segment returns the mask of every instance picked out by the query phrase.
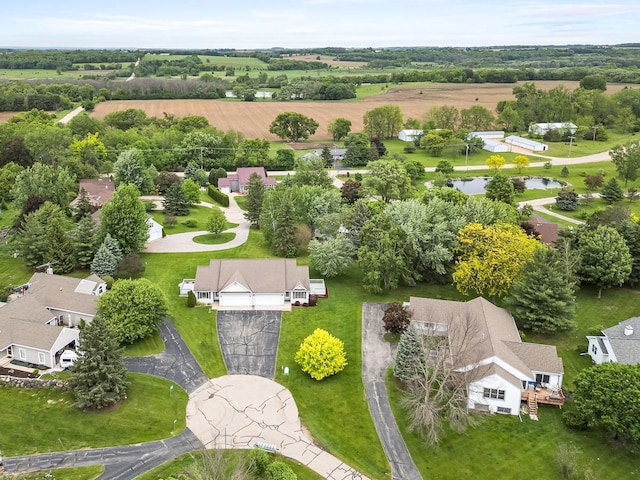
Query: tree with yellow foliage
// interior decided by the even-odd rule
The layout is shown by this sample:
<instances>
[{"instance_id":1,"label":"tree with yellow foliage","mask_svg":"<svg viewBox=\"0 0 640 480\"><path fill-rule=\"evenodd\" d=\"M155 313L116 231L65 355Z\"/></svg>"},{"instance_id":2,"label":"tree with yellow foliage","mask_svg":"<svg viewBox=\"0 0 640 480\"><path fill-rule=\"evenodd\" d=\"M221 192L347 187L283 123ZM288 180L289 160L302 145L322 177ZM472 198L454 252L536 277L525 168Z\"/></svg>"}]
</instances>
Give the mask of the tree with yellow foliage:
<instances>
[{"instance_id":1,"label":"tree with yellow foliage","mask_svg":"<svg viewBox=\"0 0 640 480\"><path fill-rule=\"evenodd\" d=\"M514 163L518 171L518 174L520 174L528 168L530 163L529 158L525 155L517 155L514 160Z\"/></svg>"},{"instance_id":2,"label":"tree with yellow foliage","mask_svg":"<svg viewBox=\"0 0 640 480\"><path fill-rule=\"evenodd\" d=\"M506 160L503 156L499 155L491 155L485 162L487 166L497 172L498 171L502 168L506 162Z\"/></svg>"},{"instance_id":3,"label":"tree with yellow foliage","mask_svg":"<svg viewBox=\"0 0 640 480\"><path fill-rule=\"evenodd\" d=\"M467 296L472 292L489 297L500 297L506 294L515 280L521 276L523 266L532 259L536 249L544 247L533 237L528 235L518 226L501 223L485 227L477 223L470 223L459 232L457 238L459 246L455 250L457 259L453 276L453 281L459 291Z\"/></svg>"},{"instance_id":4,"label":"tree with yellow foliage","mask_svg":"<svg viewBox=\"0 0 640 480\"><path fill-rule=\"evenodd\" d=\"M305 338L294 358L295 362L307 373L313 378L317 380L321 380L328 376L338 373L344 369L347 364L346 356L343 342L322 329L316 329L312 334Z\"/></svg>"}]
</instances>

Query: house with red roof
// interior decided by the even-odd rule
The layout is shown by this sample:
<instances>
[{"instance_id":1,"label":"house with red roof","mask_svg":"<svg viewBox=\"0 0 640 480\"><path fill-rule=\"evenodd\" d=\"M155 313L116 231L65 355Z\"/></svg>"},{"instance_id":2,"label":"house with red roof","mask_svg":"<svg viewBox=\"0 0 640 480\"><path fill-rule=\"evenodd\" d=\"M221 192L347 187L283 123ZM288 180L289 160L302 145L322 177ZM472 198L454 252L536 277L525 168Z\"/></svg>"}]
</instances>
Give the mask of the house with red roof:
<instances>
[{"instance_id":1,"label":"house with red roof","mask_svg":"<svg viewBox=\"0 0 640 480\"><path fill-rule=\"evenodd\" d=\"M246 188L249 182L250 176L255 173L260 176L265 186L269 188L274 188L276 184L276 179L267 177L264 167L242 167L237 169L235 173L229 173L226 178L220 178L218 181L218 189L223 193L228 194L233 192L246 193Z\"/></svg>"}]
</instances>

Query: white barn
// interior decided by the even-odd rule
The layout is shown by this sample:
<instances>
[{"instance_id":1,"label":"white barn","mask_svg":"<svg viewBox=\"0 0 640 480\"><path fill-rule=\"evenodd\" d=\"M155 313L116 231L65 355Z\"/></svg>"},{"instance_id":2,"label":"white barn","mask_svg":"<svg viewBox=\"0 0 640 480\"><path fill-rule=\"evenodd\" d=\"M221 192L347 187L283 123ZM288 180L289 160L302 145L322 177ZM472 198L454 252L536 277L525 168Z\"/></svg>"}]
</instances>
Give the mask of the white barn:
<instances>
[{"instance_id":1,"label":"white barn","mask_svg":"<svg viewBox=\"0 0 640 480\"><path fill-rule=\"evenodd\" d=\"M477 137L485 139L485 141L488 139L499 140L503 140L505 137L505 131L477 131L475 132L470 132L467 138L469 139L473 137Z\"/></svg>"},{"instance_id":2,"label":"white barn","mask_svg":"<svg viewBox=\"0 0 640 480\"><path fill-rule=\"evenodd\" d=\"M548 145L543 143L521 137L513 135L506 137L505 142L506 144L520 147L528 150L535 151L548 151Z\"/></svg>"},{"instance_id":3,"label":"white barn","mask_svg":"<svg viewBox=\"0 0 640 480\"><path fill-rule=\"evenodd\" d=\"M537 123L530 125L529 129L529 133L540 136L544 135L551 130L556 130L567 131L573 134L576 132L578 127L574 124L570 122L552 122L550 123Z\"/></svg>"},{"instance_id":4,"label":"white barn","mask_svg":"<svg viewBox=\"0 0 640 480\"><path fill-rule=\"evenodd\" d=\"M490 152L494 153L503 152L509 152L509 147L504 143L499 141L489 140L485 139L484 142L483 149Z\"/></svg>"},{"instance_id":5,"label":"white barn","mask_svg":"<svg viewBox=\"0 0 640 480\"><path fill-rule=\"evenodd\" d=\"M398 134L398 139L407 142L413 142L419 138L423 135L423 130L419 129L403 129Z\"/></svg>"}]
</instances>

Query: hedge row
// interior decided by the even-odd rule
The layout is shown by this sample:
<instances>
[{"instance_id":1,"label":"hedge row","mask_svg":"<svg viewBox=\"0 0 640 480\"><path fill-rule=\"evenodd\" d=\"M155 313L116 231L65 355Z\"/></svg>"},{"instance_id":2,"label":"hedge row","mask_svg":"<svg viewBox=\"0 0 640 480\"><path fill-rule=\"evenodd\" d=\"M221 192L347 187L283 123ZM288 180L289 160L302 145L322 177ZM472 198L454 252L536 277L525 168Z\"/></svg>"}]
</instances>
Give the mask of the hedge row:
<instances>
[{"instance_id":1,"label":"hedge row","mask_svg":"<svg viewBox=\"0 0 640 480\"><path fill-rule=\"evenodd\" d=\"M209 184L207 194L208 192L208 196L221 205L225 207L229 207L229 197L225 194L220 191L215 187Z\"/></svg>"}]
</instances>

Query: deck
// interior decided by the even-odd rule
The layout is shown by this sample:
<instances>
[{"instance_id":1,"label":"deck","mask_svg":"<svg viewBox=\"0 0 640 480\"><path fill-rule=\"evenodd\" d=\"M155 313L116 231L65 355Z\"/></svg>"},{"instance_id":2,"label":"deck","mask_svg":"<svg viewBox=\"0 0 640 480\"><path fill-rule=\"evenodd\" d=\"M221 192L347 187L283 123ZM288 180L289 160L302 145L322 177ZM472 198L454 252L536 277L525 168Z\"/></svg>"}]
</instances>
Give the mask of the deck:
<instances>
[{"instance_id":1,"label":"deck","mask_svg":"<svg viewBox=\"0 0 640 480\"><path fill-rule=\"evenodd\" d=\"M565 402L565 396L561 389L559 390L554 390L547 388L540 388L538 389L530 388L523 391L521 395L521 400L528 403L529 413L537 414L537 408L538 404L553 405L561 408Z\"/></svg>"}]
</instances>

